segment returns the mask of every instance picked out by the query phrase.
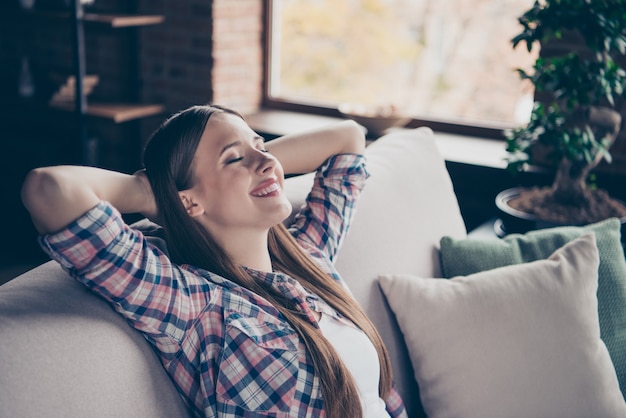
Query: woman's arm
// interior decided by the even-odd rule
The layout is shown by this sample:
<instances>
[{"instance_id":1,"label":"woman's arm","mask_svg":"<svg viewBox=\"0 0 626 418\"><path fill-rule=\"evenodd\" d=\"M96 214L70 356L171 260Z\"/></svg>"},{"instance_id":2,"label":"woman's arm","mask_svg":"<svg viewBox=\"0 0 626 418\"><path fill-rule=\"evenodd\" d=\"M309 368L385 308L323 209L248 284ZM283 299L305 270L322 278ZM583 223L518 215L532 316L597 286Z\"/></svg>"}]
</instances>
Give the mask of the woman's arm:
<instances>
[{"instance_id":1,"label":"woman's arm","mask_svg":"<svg viewBox=\"0 0 626 418\"><path fill-rule=\"evenodd\" d=\"M336 124L316 130L302 133L286 135L266 143L267 148L282 164L286 174L308 173L315 170L332 155L344 153L363 153L365 146L365 136L361 127L353 121L343 121Z\"/></svg>"},{"instance_id":2,"label":"woman's arm","mask_svg":"<svg viewBox=\"0 0 626 418\"><path fill-rule=\"evenodd\" d=\"M22 201L29 212L35 226L39 233L43 234L55 232L63 228L95 206L102 200L108 201L122 213L142 213L149 216L156 213L153 195L149 183L143 174L131 175L92 167L74 166L54 166L34 169L27 175L22 188Z\"/></svg>"}]
</instances>

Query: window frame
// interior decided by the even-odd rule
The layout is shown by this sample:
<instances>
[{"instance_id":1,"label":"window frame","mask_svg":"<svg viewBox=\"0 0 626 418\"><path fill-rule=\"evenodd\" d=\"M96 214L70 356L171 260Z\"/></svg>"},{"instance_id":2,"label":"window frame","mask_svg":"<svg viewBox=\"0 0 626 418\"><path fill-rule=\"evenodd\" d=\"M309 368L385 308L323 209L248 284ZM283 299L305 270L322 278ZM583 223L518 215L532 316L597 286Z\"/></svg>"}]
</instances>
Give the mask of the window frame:
<instances>
[{"instance_id":1,"label":"window frame","mask_svg":"<svg viewBox=\"0 0 626 418\"><path fill-rule=\"evenodd\" d=\"M263 29L263 80L261 104L263 108L279 110L342 118L343 117L337 108L316 104L276 98L270 95L271 83L271 55L273 4L274 0L264 0L263 20L264 24ZM405 127L412 128L425 126L437 131L459 135L505 140L503 130L513 128L512 124L490 122L486 123L465 123L457 121L432 118L424 118L414 117Z\"/></svg>"}]
</instances>

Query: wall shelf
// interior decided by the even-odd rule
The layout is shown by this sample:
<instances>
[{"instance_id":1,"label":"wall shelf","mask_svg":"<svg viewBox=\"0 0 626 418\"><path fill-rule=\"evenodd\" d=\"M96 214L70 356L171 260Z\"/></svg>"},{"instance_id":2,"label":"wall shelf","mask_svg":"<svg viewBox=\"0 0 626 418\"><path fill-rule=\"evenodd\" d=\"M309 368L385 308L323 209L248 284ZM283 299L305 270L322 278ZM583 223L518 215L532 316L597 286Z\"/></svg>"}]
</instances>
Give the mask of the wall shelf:
<instances>
[{"instance_id":1,"label":"wall shelf","mask_svg":"<svg viewBox=\"0 0 626 418\"><path fill-rule=\"evenodd\" d=\"M88 13L83 13L82 20L86 23L90 24L103 25L112 28L135 27L155 25L160 24L164 22L164 16L160 15L144 15L122 14ZM68 12L42 11L29 11L24 13L30 16L41 18L68 19L72 19L72 15Z\"/></svg>"},{"instance_id":2,"label":"wall shelf","mask_svg":"<svg viewBox=\"0 0 626 418\"><path fill-rule=\"evenodd\" d=\"M85 116L97 117L107 119L115 123L121 123L133 120L160 114L164 112L164 106L157 104L136 104L114 103L88 103L85 112ZM72 112L75 110L75 105L68 103L66 104L53 104L51 107L61 110Z\"/></svg>"},{"instance_id":3,"label":"wall shelf","mask_svg":"<svg viewBox=\"0 0 626 418\"><path fill-rule=\"evenodd\" d=\"M164 17L160 15L145 15L137 13L137 2L129 4L125 14L94 13L85 13L79 0L72 0L71 13L66 13L73 28L74 71L76 89L74 102L60 105L66 110L70 110L78 115L78 124L80 140L83 150L83 163L90 165L98 165L98 146L87 132L88 117L95 117L107 119L115 123L121 123L156 115L164 111L164 107L158 104L122 103L104 103L92 102L88 99L82 83L86 76L86 49L84 36L85 26L93 24L106 27L112 29L147 26L163 23ZM131 55L130 75L136 80L132 84L134 88L126 99L132 102L139 101L140 95L137 89L139 82L138 44L136 32L131 31Z\"/></svg>"},{"instance_id":4,"label":"wall shelf","mask_svg":"<svg viewBox=\"0 0 626 418\"><path fill-rule=\"evenodd\" d=\"M56 112L70 116L69 123L61 124L76 132L76 147L81 149L79 163L89 165L103 165L100 145L112 155L105 142L112 131L94 119L116 124L134 122L122 129L139 142L141 128L137 122L141 119L162 114L165 110L164 105L153 103L142 103L141 86L139 33L136 29L160 24L165 21L164 15L140 13L138 0L127 0L122 4L84 9L81 0L68 0L64 9L59 3L40 2L31 9L5 6L13 13L0 13L0 22L23 24L32 28L56 26L60 29L68 28L70 38L67 42L67 49L71 50L71 69L69 74L59 68L64 62L51 61L49 71L45 73L44 65L39 67L41 85L45 86L37 100L19 100L20 104L52 115ZM123 63L114 70L102 71L110 77L117 77L116 87L122 87L111 92L104 91L98 96L97 86L102 78L97 68L100 64L95 60L96 68L91 69L88 60L86 36L88 32L95 33L94 38L123 36L127 41L116 56L124 56ZM37 40L42 44L49 43L52 49L64 49L52 44L57 38ZM100 51L90 51L89 61L101 55ZM49 100L46 94L48 88L56 91ZM114 86L109 78L107 86ZM102 138L97 137L103 132L107 132ZM131 153L139 152L140 146ZM125 157L128 162L133 157Z\"/></svg>"},{"instance_id":5,"label":"wall shelf","mask_svg":"<svg viewBox=\"0 0 626 418\"><path fill-rule=\"evenodd\" d=\"M146 26L159 24L164 21L164 17L160 15L125 15L103 14L94 14L86 13L84 16L84 20L89 23L93 23L104 24L114 28Z\"/></svg>"}]
</instances>

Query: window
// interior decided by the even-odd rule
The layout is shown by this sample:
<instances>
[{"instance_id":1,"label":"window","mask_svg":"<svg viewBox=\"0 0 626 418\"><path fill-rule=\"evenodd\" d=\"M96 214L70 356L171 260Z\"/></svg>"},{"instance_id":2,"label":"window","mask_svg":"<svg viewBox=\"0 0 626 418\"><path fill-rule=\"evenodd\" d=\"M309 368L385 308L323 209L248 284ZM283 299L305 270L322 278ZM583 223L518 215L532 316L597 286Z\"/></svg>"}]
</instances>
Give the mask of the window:
<instances>
[{"instance_id":1,"label":"window","mask_svg":"<svg viewBox=\"0 0 626 418\"><path fill-rule=\"evenodd\" d=\"M268 103L302 104L319 109L333 109L343 102L358 103L373 106L394 106L423 121L437 121L446 125L491 127L499 133L502 127L524 124L528 119L533 101L532 85L521 82L515 68L531 68L537 56L536 48L531 55L522 44L513 50L511 40L521 29L516 18L533 5L530 0L269 0L269 61L266 94Z\"/></svg>"}]
</instances>

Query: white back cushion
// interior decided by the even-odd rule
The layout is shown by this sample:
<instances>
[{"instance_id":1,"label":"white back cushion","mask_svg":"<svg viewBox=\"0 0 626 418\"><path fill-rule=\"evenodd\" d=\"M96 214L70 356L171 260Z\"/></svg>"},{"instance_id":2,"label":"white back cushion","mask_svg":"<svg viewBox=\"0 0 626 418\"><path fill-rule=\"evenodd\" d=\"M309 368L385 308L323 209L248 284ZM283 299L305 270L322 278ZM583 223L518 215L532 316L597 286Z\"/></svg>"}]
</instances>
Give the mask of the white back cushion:
<instances>
[{"instance_id":1,"label":"white back cushion","mask_svg":"<svg viewBox=\"0 0 626 418\"><path fill-rule=\"evenodd\" d=\"M394 370L394 380L411 416L416 407L416 385L407 351L397 324L384 299L376 280L377 276L384 274L408 273L428 277L436 277L440 275L438 244L442 236L447 235L462 238L466 236L465 227L444 161L437 147L434 134L427 127L413 130L400 130L382 137L367 148L368 168L371 174L360 200L354 222L339 253L336 263L337 268L354 295L376 326L387 346ZM302 203L313 178L309 175L299 178L288 179L286 190L296 208Z\"/></svg>"}]
</instances>

